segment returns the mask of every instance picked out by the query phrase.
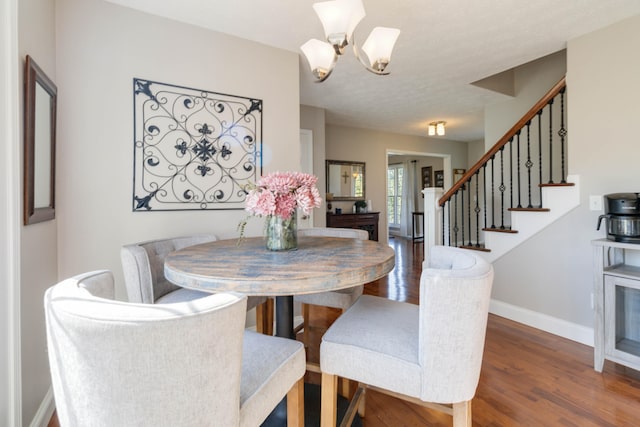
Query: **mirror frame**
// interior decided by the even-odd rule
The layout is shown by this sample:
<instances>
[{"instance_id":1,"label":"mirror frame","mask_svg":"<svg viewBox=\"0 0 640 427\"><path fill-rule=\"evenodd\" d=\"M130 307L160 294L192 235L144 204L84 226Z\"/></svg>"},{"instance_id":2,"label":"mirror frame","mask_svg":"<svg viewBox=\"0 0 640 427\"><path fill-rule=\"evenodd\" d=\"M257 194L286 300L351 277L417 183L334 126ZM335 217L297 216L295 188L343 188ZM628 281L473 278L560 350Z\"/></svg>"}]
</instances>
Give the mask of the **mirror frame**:
<instances>
[{"instance_id":1,"label":"mirror frame","mask_svg":"<svg viewBox=\"0 0 640 427\"><path fill-rule=\"evenodd\" d=\"M24 97L24 186L23 190L24 198L24 225L55 219L55 165L57 95L57 87L53 82L35 62L31 57L27 55L25 67ZM36 105L36 91L38 84L50 95L49 111L50 117L50 153L49 198L47 206L41 207L35 207L35 169L36 159L40 154L36 150L36 113L38 109Z\"/></svg>"},{"instance_id":2,"label":"mirror frame","mask_svg":"<svg viewBox=\"0 0 640 427\"><path fill-rule=\"evenodd\" d=\"M366 173L365 162L349 161L327 160L325 161L326 167L326 191L329 192L329 173L330 165L352 165L361 166L362 168L363 182L362 180L363 190L363 197L344 197L333 195L333 201L351 201L366 200Z\"/></svg>"}]
</instances>

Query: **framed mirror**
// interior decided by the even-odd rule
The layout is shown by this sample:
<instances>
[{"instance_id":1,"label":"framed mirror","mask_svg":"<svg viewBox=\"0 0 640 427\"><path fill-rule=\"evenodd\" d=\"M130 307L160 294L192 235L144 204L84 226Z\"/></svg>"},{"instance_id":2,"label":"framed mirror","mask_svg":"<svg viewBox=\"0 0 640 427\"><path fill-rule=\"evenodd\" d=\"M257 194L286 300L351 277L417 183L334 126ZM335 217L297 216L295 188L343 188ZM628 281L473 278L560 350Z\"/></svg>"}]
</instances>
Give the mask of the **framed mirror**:
<instances>
[{"instance_id":1,"label":"framed mirror","mask_svg":"<svg viewBox=\"0 0 640 427\"><path fill-rule=\"evenodd\" d=\"M347 201L364 200L366 195L365 190L365 184L366 180L365 171L365 163L361 162L326 160L326 188L327 193L331 193L333 199L338 201L343 200Z\"/></svg>"},{"instance_id":2,"label":"framed mirror","mask_svg":"<svg viewBox=\"0 0 640 427\"><path fill-rule=\"evenodd\" d=\"M26 56L25 69L24 128L24 225L55 219L55 157L57 88L30 56Z\"/></svg>"}]
</instances>

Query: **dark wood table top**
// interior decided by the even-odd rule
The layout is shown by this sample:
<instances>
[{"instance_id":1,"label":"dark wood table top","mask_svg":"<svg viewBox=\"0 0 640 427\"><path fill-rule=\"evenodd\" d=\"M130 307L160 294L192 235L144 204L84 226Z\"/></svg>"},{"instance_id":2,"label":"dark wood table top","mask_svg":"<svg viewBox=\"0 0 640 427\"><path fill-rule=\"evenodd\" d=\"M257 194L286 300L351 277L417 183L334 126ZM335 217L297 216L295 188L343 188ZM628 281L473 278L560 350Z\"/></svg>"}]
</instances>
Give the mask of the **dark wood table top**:
<instances>
[{"instance_id":1,"label":"dark wood table top","mask_svg":"<svg viewBox=\"0 0 640 427\"><path fill-rule=\"evenodd\" d=\"M182 287L212 292L234 291L250 295L280 296L311 293L348 288L376 280L388 274L394 268L395 252L387 245L373 241L345 238L299 236L297 250L287 251L270 251L266 249L264 239L260 237L244 239L238 246L238 239L221 240L188 247L171 253L165 259L165 276L169 281Z\"/></svg>"}]
</instances>

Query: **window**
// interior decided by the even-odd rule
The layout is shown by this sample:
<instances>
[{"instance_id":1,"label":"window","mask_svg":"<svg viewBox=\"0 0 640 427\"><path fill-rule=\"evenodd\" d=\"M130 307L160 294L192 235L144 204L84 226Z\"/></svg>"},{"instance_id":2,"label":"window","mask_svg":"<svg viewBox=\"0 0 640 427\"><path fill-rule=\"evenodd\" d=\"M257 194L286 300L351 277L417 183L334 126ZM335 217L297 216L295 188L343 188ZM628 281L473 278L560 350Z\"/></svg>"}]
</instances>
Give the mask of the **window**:
<instances>
[{"instance_id":1,"label":"window","mask_svg":"<svg viewBox=\"0 0 640 427\"><path fill-rule=\"evenodd\" d=\"M398 228L400 227L401 217L402 196L403 192L402 186L403 182L403 166L399 164L388 166L387 185L387 205L388 223L389 227Z\"/></svg>"}]
</instances>

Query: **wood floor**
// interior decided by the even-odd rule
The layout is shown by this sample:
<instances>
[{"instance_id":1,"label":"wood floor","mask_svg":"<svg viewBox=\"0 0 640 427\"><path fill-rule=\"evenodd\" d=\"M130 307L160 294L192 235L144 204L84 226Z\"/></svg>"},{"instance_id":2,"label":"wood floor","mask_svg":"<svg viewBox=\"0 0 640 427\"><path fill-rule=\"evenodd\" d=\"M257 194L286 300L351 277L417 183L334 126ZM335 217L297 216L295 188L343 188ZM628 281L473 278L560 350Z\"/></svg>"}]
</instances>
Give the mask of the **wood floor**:
<instances>
[{"instance_id":1,"label":"wood floor","mask_svg":"<svg viewBox=\"0 0 640 427\"><path fill-rule=\"evenodd\" d=\"M640 426L640 373L607 361L602 374L593 370L593 348L493 315L489 315L484 357L479 386L472 404L474 426L599 426ZM365 286L365 293L418 304L419 280L423 255L423 243L402 239L391 239L390 244L396 251L396 269L387 277ZM385 395L369 392L367 397L366 416L362 423L366 427L452 426L451 417ZM311 315L311 340L308 357L312 360L318 360L317 345L323 332L338 314L336 310L313 307ZM308 373L309 381L320 382L315 375Z\"/></svg>"}]
</instances>

